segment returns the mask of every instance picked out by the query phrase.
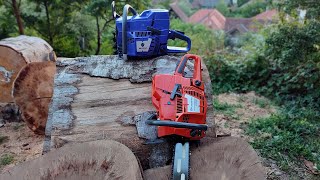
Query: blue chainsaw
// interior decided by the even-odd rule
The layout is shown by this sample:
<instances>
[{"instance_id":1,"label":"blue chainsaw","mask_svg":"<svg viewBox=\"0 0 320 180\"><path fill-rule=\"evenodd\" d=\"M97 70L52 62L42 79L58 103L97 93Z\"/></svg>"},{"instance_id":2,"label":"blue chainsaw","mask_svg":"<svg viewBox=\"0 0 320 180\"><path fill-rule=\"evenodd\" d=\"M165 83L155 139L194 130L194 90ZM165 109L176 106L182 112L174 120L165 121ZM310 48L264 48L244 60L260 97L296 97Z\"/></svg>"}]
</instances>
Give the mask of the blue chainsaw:
<instances>
[{"instance_id":1,"label":"blue chainsaw","mask_svg":"<svg viewBox=\"0 0 320 180\"><path fill-rule=\"evenodd\" d=\"M113 0L112 5L112 13L114 18L116 22L116 28L115 37L117 53L125 60L131 57L134 58L145 58L149 57L165 55L169 53L184 53L188 52L191 48L191 42L190 38L185 35L182 31L169 30L170 22L169 11L164 9L154 9L146 10L139 14L134 8L129 5L125 5L123 9L123 13L122 17L116 13L115 4ZM175 40L176 38L186 42L188 47L176 47L168 46L168 40L170 39ZM132 17L127 15L132 12Z\"/></svg>"}]
</instances>

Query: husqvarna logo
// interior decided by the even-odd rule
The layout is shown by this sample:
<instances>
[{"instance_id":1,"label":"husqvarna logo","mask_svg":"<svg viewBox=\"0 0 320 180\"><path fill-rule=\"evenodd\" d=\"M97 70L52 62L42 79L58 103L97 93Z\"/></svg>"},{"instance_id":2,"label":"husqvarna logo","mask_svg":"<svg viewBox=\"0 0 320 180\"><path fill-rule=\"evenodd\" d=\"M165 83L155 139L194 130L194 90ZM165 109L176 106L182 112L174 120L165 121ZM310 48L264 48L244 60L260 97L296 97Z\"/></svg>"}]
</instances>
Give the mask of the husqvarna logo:
<instances>
[{"instance_id":1,"label":"husqvarna logo","mask_svg":"<svg viewBox=\"0 0 320 180\"><path fill-rule=\"evenodd\" d=\"M136 41L136 48L137 52L148 52L152 41L151 37L150 39L149 37L147 41Z\"/></svg>"}]
</instances>

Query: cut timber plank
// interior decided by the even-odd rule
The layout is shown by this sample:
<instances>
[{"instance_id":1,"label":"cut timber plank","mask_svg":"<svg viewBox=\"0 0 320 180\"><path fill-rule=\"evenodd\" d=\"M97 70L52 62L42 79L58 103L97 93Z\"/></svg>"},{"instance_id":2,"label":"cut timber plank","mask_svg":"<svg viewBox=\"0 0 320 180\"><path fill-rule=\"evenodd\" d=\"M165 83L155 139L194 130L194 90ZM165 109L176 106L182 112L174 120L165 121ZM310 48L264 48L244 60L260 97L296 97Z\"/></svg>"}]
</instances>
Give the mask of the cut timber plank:
<instances>
[{"instance_id":1,"label":"cut timber plank","mask_svg":"<svg viewBox=\"0 0 320 180\"><path fill-rule=\"evenodd\" d=\"M155 154L159 153L163 155L161 162L166 163L171 157L173 152L168 151L168 144L162 145L162 149L155 145L143 145L144 140L138 137L137 129L134 125L140 115L146 112L155 111L151 101L151 83L152 75L159 73L173 73L180 57L169 56L165 56L147 60L124 61L116 56L91 56L93 57L75 58L68 59L62 58L57 61L57 72L55 80L53 100L50 106L48 119L46 129L46 140L44 148L44 152L50 151L51 148L58 148L62 146L66 143L90 141L101 139L111 139L122 143L129 147L136 155L140 161L144 170L158 163L150 163L148 159ZM211 85L209 76L206 68L203 62L203 78L206 85L206 90L208 99L209 109L207 116L207 121L210 127L214 126L211 93ZM187 76L192 75L193 65L189 61L186 68ZM215 137L215 132L213 127L207 134L207 136ZM153 148L160 149L156 152Z\"/></svg>"}]
</instances>

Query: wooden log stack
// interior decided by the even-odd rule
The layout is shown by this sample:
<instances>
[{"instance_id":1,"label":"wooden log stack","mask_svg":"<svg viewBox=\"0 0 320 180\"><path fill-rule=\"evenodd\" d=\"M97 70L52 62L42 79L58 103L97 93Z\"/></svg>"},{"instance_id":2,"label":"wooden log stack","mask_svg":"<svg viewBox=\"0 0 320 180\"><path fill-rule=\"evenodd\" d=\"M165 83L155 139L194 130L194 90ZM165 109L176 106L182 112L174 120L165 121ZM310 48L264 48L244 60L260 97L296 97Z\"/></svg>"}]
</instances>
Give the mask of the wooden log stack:
<instances>
[{"instance_id":1,"label":"wooden log stack","mask_svg":"<svg viewBox=\"0 0 320 180\"><path fill-rule=\"evenodd\" d=\"M38 134L44 134L44 131L48 114L48 105L51 99L53 91L53 81L56 68L55 66L56 56L51 46L45 41L37 37L23 36L19 36L17 37L4 39L0 41L0 99L0 103L15 103L19 108L21 113L21 117L27 124L29 128Z\"/></svg>"}]
</instances>

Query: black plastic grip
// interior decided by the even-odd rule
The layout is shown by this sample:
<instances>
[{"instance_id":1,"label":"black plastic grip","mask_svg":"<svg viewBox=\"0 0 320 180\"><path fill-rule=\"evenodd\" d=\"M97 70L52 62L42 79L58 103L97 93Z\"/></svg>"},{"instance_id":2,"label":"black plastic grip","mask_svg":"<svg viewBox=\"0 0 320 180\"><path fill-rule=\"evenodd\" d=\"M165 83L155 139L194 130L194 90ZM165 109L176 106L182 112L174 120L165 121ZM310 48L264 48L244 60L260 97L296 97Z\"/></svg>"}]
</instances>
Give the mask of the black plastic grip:
<instances>
[{"instance_id":1,"label":"black plastic grip","mask_svg":"<svg viewBox=\"0 0 320 180\"><path fill-rule=\"evenodd\" d=\"M206 131L208 128L209 127L205 124L201 124L189 123L180 122L165 120L146 120L146 122L148 125L163 126L178 128L184 128L196 130L202 130Z\"/></svg>"},{"instance_id":2,"label":"black plastic grip","mask_svg":"<svg viewBox=\"0 0 320 180\"><path fill-rule=\"evenodd\" d=\"M178 67L177 73L178 71L178 73L184 75L183 72L184 74L184 71L188 58L185 57L182 61Z\"/></svg>"}]
</instances>

